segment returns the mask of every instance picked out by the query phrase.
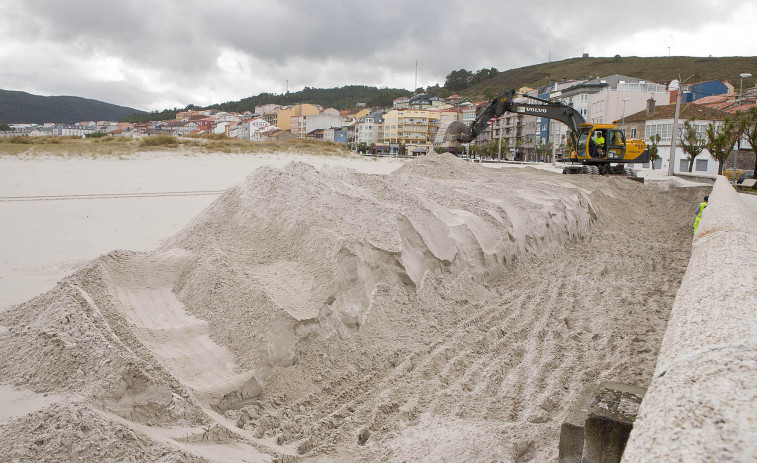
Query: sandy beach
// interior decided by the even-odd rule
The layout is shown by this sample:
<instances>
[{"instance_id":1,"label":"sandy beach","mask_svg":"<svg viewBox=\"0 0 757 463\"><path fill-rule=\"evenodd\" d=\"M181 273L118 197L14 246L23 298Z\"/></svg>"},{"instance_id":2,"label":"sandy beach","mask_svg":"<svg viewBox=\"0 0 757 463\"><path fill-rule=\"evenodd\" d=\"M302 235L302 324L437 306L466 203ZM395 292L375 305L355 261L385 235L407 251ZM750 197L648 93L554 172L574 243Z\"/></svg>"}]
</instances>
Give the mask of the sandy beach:
<instances>
[{"instance_id":1,"label":"sandy beach","mask_svg":"<svg viewBox=\"0 0 757 463\"><path fill-rule=\"evenodd\" d=\"M690 255L692 208L705 189L666 182L637 183L624 178L564 175L532 168L488 168L443 154L406 161L290 155L204 155L193 158L155 152L134 160L2 159L2 197L109 194L108 198L0 202L5 243L0 270L4 310L0 312L0 398L14 410L0 417L0 452L14 461L296 461L320 462L391 461L556 461L560 424L586 385L606 380L645 386L649 383L672 304ZM184 196L149 196L170 191Z\"/></svg>"}]
</instances>

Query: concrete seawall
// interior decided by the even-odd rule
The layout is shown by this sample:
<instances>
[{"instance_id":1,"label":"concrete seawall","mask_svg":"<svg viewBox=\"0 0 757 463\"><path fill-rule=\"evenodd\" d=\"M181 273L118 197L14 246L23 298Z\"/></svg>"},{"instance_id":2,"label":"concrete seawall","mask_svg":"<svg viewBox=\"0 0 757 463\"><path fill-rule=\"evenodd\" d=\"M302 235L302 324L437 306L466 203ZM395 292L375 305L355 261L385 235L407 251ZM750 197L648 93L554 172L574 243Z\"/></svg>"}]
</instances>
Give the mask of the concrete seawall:
<instances>
[{"instance_id":1,"label":"concrete seawall","mask_svg":"<svg viewBox=\"0 0 757 463\"><path fill-rule=\"evenodd\" d=\"M717 179L693 242L692 255L674 304L651 384L643 401L623 458L623 462L676 462L757 461L757 226L752 215L724 176Z\"/></svg>"},{"instance_id":2,"label":"concrete seawall","mask_svg":"<svg viewBox=\"0 0 757 463\"><path fill-rule=\"evenodd\" d=\"M711 185L715 183L718 176L708 175L710 174L686 173L679 173L674 174L678 177L686 180L705 184L709 184Z\"/></svg>"}]
</instances>

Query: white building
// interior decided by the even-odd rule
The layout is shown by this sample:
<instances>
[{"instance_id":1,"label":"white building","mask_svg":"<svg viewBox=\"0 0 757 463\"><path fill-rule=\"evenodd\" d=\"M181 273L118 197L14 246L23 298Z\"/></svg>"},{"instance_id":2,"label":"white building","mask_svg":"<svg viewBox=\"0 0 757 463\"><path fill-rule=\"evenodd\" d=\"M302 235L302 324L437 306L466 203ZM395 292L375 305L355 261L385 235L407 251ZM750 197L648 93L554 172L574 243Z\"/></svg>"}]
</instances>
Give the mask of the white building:
<instances>
[{"instance_id":1,"label":"white building","mask_svg":"<svg viewBox=\"0 0 757 463\"><path fill-rule=\"evenodd\" d=\"M655 100L656 105L663 105L668 104L670 97L665 86L660 84L644 82L626 82L621 80L616 84L611 84L596 93L588 95L588 117L587 122L593 123L608 124L621 121L625 115L636 113L646 108L647 102L650 98Z\"/></svg>"},{"instance_id":2,"label":"white building","mask_svg":"<svg viewBox=\"0 0 757 463\"><path fill-rule=\"evenodd\" d=\"M323 113L315 115L307 115L303 117L304 121L304 131L301 133L310 133L316 130L341 127L345 125L345 120L341 116L338 111L333 110L333 112Z\"/></svg>"},{"instance_id":3,"label":"white building","mask_svg":"<svg viewBox=\"0 0 757 463\"><path fill-rule=\"evenodd\" d=\"M384 121L383 116L386 111L378 111L358 119L354 124L355 136L355 143L365 143L366 145L377 144L383 140L383 127Z\"/></svg>"},{"instance_id":4,"label":"white building","mask_svg":"<svg viewBox=\"0 0 757 463\"><path fill-rule=\"evenodd\" d=\"M675 105L671 104L658 106L650 103L650 108L625 117L625 124L620 124L619 128L624 129L628 138L635 138L644 139L649 145L653 136L659 134L661 138L658 145L658 155L662 158L655 162L654 168L668 171L672 139ZM684 123L694 117L696 118L693 124L699 134L704 138L708 124L713 123L717 128L729 113L693 103L681 104L679 116L678 134L683 133ZM719 164L706 149L695 158L692 173L698 174L717 175ZM689 173L688 159L679 139L676 144L676 150L674 160L674 173ZM648 163L643 165L639 164L633 166L638 169L651 169Z\"/></svg>"},{"instance_id":5,"label":"white building","mask_svg":"<svg viewBox=\"0 0 757 463\"><path fill-rule=\"evenodd\" d=\"M282 107L281 105L273 104L267 104L263 105L257 106L255 108L255 114L262 115L273 113L275 110Z\"/></svg>"},{"instance_id":6,"label":"white building","mask_svg":"<svg viewBox=\"0 0 757 463\"><path fill-rule=\"evenodd\" d=\"M61 128L60 133L61 136L76 136L81 137L90 134L95 133L96 130L95 127L90 127L78 126L74 125L74 126L65 127Z\"/></svg>"},{"instance_id":7,"label":"white building","mask_svg":"<svg viewBox=\"0 0 757 463\"><path fill-rule=\"evenodd\" d=\"M250 139L254 141L264 141L269 131L273 128L279 129L262 118L257 118L244 122L249 125Z\"/></svg>"},{"instance_id":8,"label":"white building","mask_svg":"<svg viewBox=\"0 0 757 463\"><path fill-rule=\"evenodd\" d=\"M219 122L215 124L212 130L213 133L218 134L226 134L226 130L227 126L232 122L228 122L224 121L223 122Z\"/></svg>"},{"instance_id":9,"label":"white building","mask_svg":"<svg viewBox=\"0 0 757 463\"><path fill-rule=\"evenodd\" d=\"M212 116L212 120L219 122L237 122L241 121L241 117L238 115L226 112L218 112Z\"/></svg>"}]
</instances>

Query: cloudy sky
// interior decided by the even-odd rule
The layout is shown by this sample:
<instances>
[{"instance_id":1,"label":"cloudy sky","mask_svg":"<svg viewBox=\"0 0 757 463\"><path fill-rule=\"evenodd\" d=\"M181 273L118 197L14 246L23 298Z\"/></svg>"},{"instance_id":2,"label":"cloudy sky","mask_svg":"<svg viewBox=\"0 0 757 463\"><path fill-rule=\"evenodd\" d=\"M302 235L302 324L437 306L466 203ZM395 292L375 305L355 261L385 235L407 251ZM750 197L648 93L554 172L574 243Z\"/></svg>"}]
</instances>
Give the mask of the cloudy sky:
<instances>
[{"instance_id":1,"label":"cloudy sky","mask_svg":"<svg viewBox=\"0 0 757 463\"><path fill-rule=\"evenodd\" d=\"M220 1L168 0L154 1L0 0L0 89L19 90L42 95L74 95L147 110L155 110L236 100L263 92L280 93L298 90L306 86L327 88L351 84L413 89L418 61L418 87L442 83L450 71L463 68L471 70L494 67L503 70L544 62L580 56L584 51L592 56L677 56L757 56L757 42L751 35L751 24L757 16L757 2L741 0L606 1L593 3L546 0L537 1L485 0L390 0L374 1L352 0L238 0Z\"/></svg>"}]
</instances>

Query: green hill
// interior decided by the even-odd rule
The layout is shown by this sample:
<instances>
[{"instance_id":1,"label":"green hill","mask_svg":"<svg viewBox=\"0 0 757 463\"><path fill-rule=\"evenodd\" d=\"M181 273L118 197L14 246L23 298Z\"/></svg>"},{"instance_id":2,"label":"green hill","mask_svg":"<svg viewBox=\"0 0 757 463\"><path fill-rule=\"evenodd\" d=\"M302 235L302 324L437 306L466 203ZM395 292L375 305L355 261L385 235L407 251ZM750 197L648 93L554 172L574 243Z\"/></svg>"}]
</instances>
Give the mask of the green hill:
<instances>
[{"instance_id":1,"label":"green hill","mask_svg":"<svg viewBox=\"0 0 757 463\"><path fill-rule=\"evenodd\" d=\"M691 83L715 79L723 81L729 81L737 87L739 79L739 74L747 72L757 75L757 57L625 57L616 56L609 58L576 58L513 69L505 71L486 81L472 86L458 93L476 100L488 99L508 89L517 89L524 86L533 88L549 84L551 80L572 79L607 76L615 74L620 74L656 82L669 81L680 78Z\"/></svg>"},{"instance_id":2,"label":"green hill","mask_svg":"<svg viewBox=\"0 0 757 463\"><path fill-rule=\"evenodd\" d=\"M121 120L130 115L143 112L132 108L115 105L95 100L69 96L41 96L19 91L0 90L0 122L7 123L73 123L82 121Z\"/></svg>"}]
</instances>

